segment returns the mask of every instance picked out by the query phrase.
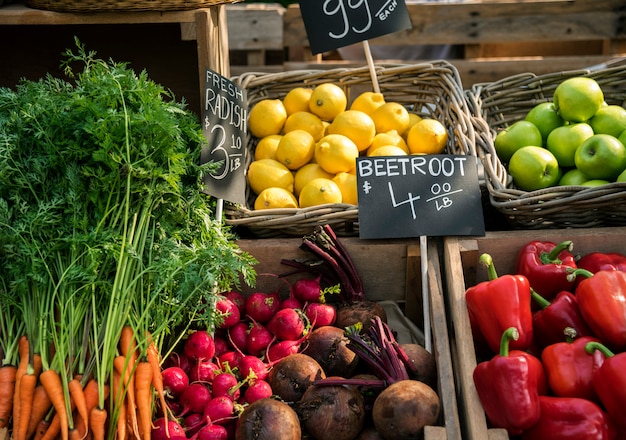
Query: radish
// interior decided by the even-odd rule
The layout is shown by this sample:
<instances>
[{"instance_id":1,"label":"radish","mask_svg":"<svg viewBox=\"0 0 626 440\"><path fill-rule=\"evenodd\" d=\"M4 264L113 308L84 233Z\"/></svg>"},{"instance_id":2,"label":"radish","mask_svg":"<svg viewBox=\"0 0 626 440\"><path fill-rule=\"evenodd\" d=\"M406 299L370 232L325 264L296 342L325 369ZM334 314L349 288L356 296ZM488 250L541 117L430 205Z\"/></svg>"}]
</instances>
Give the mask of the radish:
<instances>
[{"instance_id":1,"label":"radish","mask_svg":"<svg viewBox=\"0 0 626 440\"><path fill-rule=\"evenodd\" d=\"M219 336L215 335L214 338L215 352L215 356L218 356L227 351L229 351L233 348L227 338L227 335L223 336Z\"/></svg>"},{"instance_id":2,"label":"radish","mask_svg":"<svg viewBox=\"0 0 626 440\"><path fill-rule=\"evenodd\" d=\"M212 399L205 407L203 415L204 419L210 424L215 424L222 425L228 423L234 416L235 409L233 400L226 396L217 396Z\"/></svg>"},{"instance_id":3,"label":"radish","mask_svg":"<svg viewBox=\"0 0 626 440\"><path fill-rule=\"evenodd\" d=\"M220 370L233 369L237 368L239 362L243 356L241 352L237 350L232 350L222 354L222 355L217 358L217 363L220 368Z\"/></svg>"},{"instance_id":4,"label":"radish","mask_svg":"<svg viewBox=\"0 0 626 440\"><path fill-rule=\"evenodd\" d=\"M220 368L215 362L208 360L200 360L190 369L189 378L192 382L211 382L219 370L220 372Z\"/></svg>"},{"instance_id":5,"label":"radish","mask_svg":"<svg viewBox=\"0 0 626 440\"><path fill-rule=\"evenodd\" d=\"M246 311L245 307L246 301L245 297L242 293L235 291L228 291L224 296L231 301L238 307L241 317L246 316Z\"/></svg>"},{"instance_id":6,"label":"radish","mask_svg":"<svg viewBox=\"0 0 626 440\"><path fill-rule=\"evenodd\" d=\"M268 293L260 292L256 292L247 297L246 304L246 314L253 320L262 323L267 323L271 318L280 308L281 299L278 292Z\"/></svg>"},{"instance_id":7,"label":"radish","mask_svg":"<svg viewBox=\"0 0 626 440\"><path fill-rule=\"evenodd\" d=\"M304 303L295 297L295 296L291 295L290 296L281 301L281 305L280 308L283 309L287 308L298 309L302 309Z\"/></svg>"},{"instance_id":8,"label":"radish","mask_svg":"<svg viewBox=\"0 0 626 440\"><path fill-rule=\"evenodd\" d=\"M212 387L213 397L226 396L233 400L237 400L240 395L240 387L241 385L235 375L229 372L223 372L216 375L212 382Z\"/></svg>"},{"instance_id":9,"label":"radish","mask_svg":"<svg viewBox=\"0 0 626 440\"><path fill-rule=\"evenodd\" d=\"M243 379L247 379L252 377L257 378L262 380L266 379L269 371L269 366L264 363L259 357L252 355L245 355L239 363L239 370L240 374Z\"/></svg>"},{"instance_id":10,"label":"radish","mask_svg":"<svg viewBox=\"0 0 626 440\"><path fill-rule=\"evenodd\" d=\"M164 418L160 417L153 421L153 428L151 432L151 438L154 440L162 440L185 439L186 435L184 430L181 424L175 420L168 419L167 426ZM169 432L169 438L167 433Z\"/></svg>"},{"instance_id":11,"label":"radish","mask_svg":"<svg viewBox=\"0 0 626 440\"><path fill-rule=\"evenodd\" d=\"M197 434L195 438L197 440L229 440L229 435L228 431L224 426L212 424L208 424L201 429Z\"/></svg>"},{"instance_id":12,"label":"radish","mask_svg":"<svg viewBox=\"0 0 626 440\"><path fill-rule=\"evenodd\" d=\"M205 359L211 359L215 353L215 347L213 338L206 330L197 330L189 335L184 344L183 350L184 354L194 360Z\"/></svg>"},{"instance_id":13,"label":"radish","mask_svg":"<svg viewBox=\"0 0 626 440\"><path fill-rule=\"evenodd\" d=\"M303 303L320 302L322 297L321 280L321 274L314 278L301 278L294 282L292 286L292 291L294 296Z\"/></svg>"},{"instance_id":14,"label":"radish","mask_svg":"<svg viewBox=\"0 0 626 440\"><path fill-rule=\"evenodd\" d=\"M177 398L189 385L189 377L185 371L181 368L176 366L168 367L162 370L163 386L165 391L169 397Z\"/></svg>"},{"instance_id":15,"label":"radish","mask_svg":"<svg viewBox=\"0 0 626 440\"><path fill-rule=\"evenodd\" d=\"M184 354L176 352L172 352L163 363L162 367L163 369L167 368L171 366L175 366L180 368L188 374L189 370L191 366L192 362L189 357Z\"/></svg>"},{"instance_id":16,"label":"radish","mask_svg":"<svg viewBox=\"0 0 626 440\"><path fill-rule=\"evenodd\" d=\"M268 330L274 334L278 340L296 340L302 336L305 330L307 323L305 322L306 317L300 309L281 309L274 314L267 325Z\"/></svg>"},{"instance_id":17,"label":"radish","mask_svg":"<svg viewBox=\"0 0 626 440\"><path fill-rule=\"evenodd\" d=\"M272 364L282 359L291 354L299 353L302 343L308 338L309 332L301 338L297 340L291 340L279 341L270 345L266 352L266 361Z\"/></svg>"},{"instance_id":18,"label":"radish","mask_svg":"<svg viewBox=\"0 0 626 440\"><path fill-rule=\"evenodd\" d=\"M202 414L206 405L212 398L211 392L207 386L202 383L197 382L195 383L191 383L181 395L179 400L182 405L182 411L177 415L180 417L193 413L197 413Z\"/></svg>"},{"instance_id":19,"label":"radish","mask_svg":"<svg viewBox=\"0 0 626 440\"><path fill-rule=\"evenodd\" d=\"M274 394L270 385L266 380L254 379L246 389L243 394L242 399L243 403L252 403L257 400L270 397Z\"/></svg>"},{"instance_id":20,"label":"radish","mask_svg":"<svg viewBox=\"0 0 626 440\"><path fill-rule=\"evenodd\" d=\"M236 324L228 329L228 339L231 343L234 348L243 352L247 352L247 344L249 328L249 324L245 321L241 321Z\"/></svg>"},{"instance_id":21,"label":"radish","mask_svg":"<svg viewBox=\"0 0 626 440\"><path fill-rule=\"evenodd\" d=\"M192 413L186 416L185 416L183 420L183 424L185 431L188 436L192 436L198 432L202 427L206 425L206 421L202 414L196 413Z\"/></svg>"},{"instance_id":22,"label":"radish","mask_svg":"<svg viewBox=\"0 0 626 440\"><path fill-rule=\"evenodd\" d=\"M235 303L226 297L222 297L216 302L215 306L218 316L220 320L218 328L224 329L229 328L239 322L241 317L240 310Z\"/></svg>"},{"instance_id":23,"label":"radish","mask_svg":"<svg viewBox=\"0 0 626 440\"><path fill-rule=\"evenodd\" d=\"M252 324L248 333L247 346L247 353L256 356L261 356L267 349L274 338L273 334L262 324L252 321Z\"/></svg>"},{"instance_id":24,"label":"radish","mask_svg":"<svg viewBox=\"0 0 626 440\"><path fill-rule=\"evenodd\" d=\"M306 305L304 311L305 315L312 324L313 329L325 326L331 326L336 322L337 314L335 306L325 303L319 303L311 302Z\"/></svg>"}]
</instances>

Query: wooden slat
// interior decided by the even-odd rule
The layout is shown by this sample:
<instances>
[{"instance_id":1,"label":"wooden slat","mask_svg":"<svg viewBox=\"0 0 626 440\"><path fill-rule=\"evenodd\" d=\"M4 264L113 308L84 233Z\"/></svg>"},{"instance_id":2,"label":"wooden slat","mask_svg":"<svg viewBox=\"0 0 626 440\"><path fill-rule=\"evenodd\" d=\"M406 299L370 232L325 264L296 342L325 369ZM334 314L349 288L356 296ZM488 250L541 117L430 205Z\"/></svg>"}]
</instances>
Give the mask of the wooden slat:
<instances>
[{"instance_id":1,"label":"wooden slat","mask_svg":"<svg viewBox=\"0 0 626 440\"><path fill-rule=\"evenodd\" d=\"M247 4L245 5L233 4L226 7L227 19L227 24L229 39L229 49L234 50L282 50L284 46L283 40L283 19L284 9L281 5L258 4Z\"/></svg>"}]
</instances>

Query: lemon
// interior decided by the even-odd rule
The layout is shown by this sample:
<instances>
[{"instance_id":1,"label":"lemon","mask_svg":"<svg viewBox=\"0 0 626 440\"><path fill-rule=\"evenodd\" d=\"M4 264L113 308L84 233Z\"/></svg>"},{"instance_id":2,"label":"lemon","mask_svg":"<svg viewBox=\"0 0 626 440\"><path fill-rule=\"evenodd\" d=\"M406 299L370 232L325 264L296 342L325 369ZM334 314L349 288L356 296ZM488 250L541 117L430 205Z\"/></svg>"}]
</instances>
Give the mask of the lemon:
<instances>
[{"instance_id":1,"label":"lemon","mask_svg":"<svg viewBox=\"0 0 626 440\"><path fill-rule=\"evenodd\" d=\"M409 155L409 149L404 138L394 130L389 131L381 133L377 133L375 137L367 151L367 156L372 151L382 146L391 145L396 146L404 150Z\"/></svg>"},{"instance_id":2,"label":"lemon","mask_svg":"<svg viewBox=\"0 0 626 440\"><path fill-rule=\"evenodd\" d=\"M308 111L298 111L288 116L284 125L283 132L287 133L294 130L304 130L310 133L317 142L325 133L325 125L318 116Z\"/></svg>"},{"instance_id":3,"label":"lemon","mask_svg":"<svg viewBox=\"0 0 626 440\"><path fill-rule=\"evenodd\" d=\"M332 121L337 115L346 110L347 104L347 98L342 88L332 83L322 83L314 88L309 101L309 110L323 120L328 121Z\"/></svg>"},{"instance_id":4,"label":"lemon","mask_svg":"<svg viewBox=\"0 0 626 440\"><path fill-rule=\"evenodd\" d=\"M284 165L291 170L296 170L307 163L313 158L315 151L315 141L313 137L309 132L302 130L293 130L283 135L277 146L276 155L276 160Z\"/></svg>"},{"instance_id":5,"label":"lemon","mask_svg":"<svg viewBox=\"0 0 626 440\"><path fill-rule=\"evenodd\" d=\"M405 140L408 135L408 131L409 131L411 127L421 120L422 120L422 117L413 112L409 112L409 125L405 131L402 135Z\"/></svg>"},{"instance_id":6,"label":"lemon","mask_svg":"<svg viewBox=\"0 0 626 440\"><path fill-rule=\"evenodd\" d=\"M346 110L335 117L326 130L328 134L341 134L351 139L356 145L359 151L363 151L367 149L372 142L376 133L374 122L371 117L362 111L354 110Z\"/></svg>"},{"instance_id":7,"label":"lemon","mask_svg":"<svg viewBox=\"0 0 626 440\"><path fill-rule=\"evenodd\" d=\"M408 153L401 148L397 146L391 145L384 145L372 150L368 150L367 156L404 156Z\"/></svg>"},{"instance_id":8,"label":"lemon","mask_svg":"<svg viewBox=\"0 0 626 440\"><path fill-rule=\"evenodd\" d=\"M369 115L371 115L375 109L379 107L385 103L385 100L383 94L375 92L363 92L355 98L350 106L350 110L356 110L361 111Z\"/></svg>"},{"instance_id":9,"label":"lemon","mask_svg":"<svg viewBox=\"0 0 626 440\"><path fill-rule=\"evenodd\" d=\"M331 179L335 176L325 171L316 163L308 163L297 170L295 174L294 181L294 192L297 197L299 195L303 187L310 181L316 178L324 178Z\"/></svg>"},{"instance_id":10,"label":"lemon","mask_svg":"<svg viewBox=\"0 0 626 440\"><path fill-rule=\"evenodd\" d=\"M325 204L340 203L342 202L342 194L340 188L333 180L324 178L316 178L307 183L303 188L299 196L299 206L303 208Z\"/></svg>"},{"instance_id":11,"label":"lemon","mask_svg":"<svg viewBox=\"0 0 626 440\"><path fill-rule=\"evenodd\" d=\"M377 133L395 130L400 134L404 133L408 127L410 122L409 112L404 106L396 102L388 102L375 109L371 116L375 124Z\"/></svg>"},{"instance_id":12,"label":"lemon","mask_svg":"<svg viewBox=\"0 0 626 440\"><path fill-rule=\"evenodd\" d=\"M442 123L435 119L429 118L424 118L413 126L409 131L407 137L407 144L411 154L440 154L445 150L448 139L448 135L445 127Z\"/></svg>"},{"instance_id":13,"label":"lemon","mask_svg":"<svg viewBox=\"0 0 626 440\"><path fill-rule=\"evenodd\" d=\"M254 210L286 208L298 208L298 202L294 195L290 192L283 188L275 187L270 187L262 191L255 200L254 205Z\"/></svg>"},{"instance_id":14,"label":"lemon","mask_svg":"<svg viewBox=\"0 0 626 440\"><path fill-rule=\"evenodd\" d=\"M262 159L257 161L253 161L249 167L247 176L250 187L255 194L260 194L264 189L272 187L280 187L292 192L293 190L294 177L291 171L286 166L274 159Z\"/></svg>"},{"instance_id":15,"label":"lemon","mask_svg":"<svg viewBox=\"0 0 626 440\"><path fill-rule=\"evenodd\" d=\"M346 136L339 134L330 134L323 137L315 146L315 162L319 164L324 170L332 174L336 174L340 172L350 172L356 165L356 159L359 155L359 151L355 143Z\"/></svg>"},{"instance_id":16,"label":"lemon","mask_svg":"<svg viewBox=\"0 0 626 440\"><path fill-rule=\"evenodd\" d=\"M339 187L342 194L342 203L345 203L354 205L358 205L357 184L357 176L354 174L342 172L335 175L332 179Z\"/></svg>"},{"instance_id":17,"label":"lemon","mask_svg":"<svg viewBox=\"0 0 626 440\"><path fill-rule=\"evenodd\" d=\"M265 99L256 103L251 109L249 113L249 128L252 135L260 139L266 136L276 134L280 134L287 118L287 114L284 106L281 100L277 99Z\"/></svg>"},{"instance_id":18,"label":"lemon","mask_svg":"<svg viewBox=\"0 0 626 440\"><path fill-rule=\"evenodd\" d=\"M309 100L313 90L312 88L299 87L295 87L288 92L283 99L283 103L285 108L288 115L301 111L309 111Z\"/></svg>"},{"instance_id":19,"label":"lemon","mask_svg":"<svg viewBox=\"0 0 626 440\"><path fill-rule=\"evenodd\" d=\"M267 159L276 159L276 150L279 142L283 135L269 135L259 140L256 146L254 154L254 160Z\"/></svg>"}]
</instances>

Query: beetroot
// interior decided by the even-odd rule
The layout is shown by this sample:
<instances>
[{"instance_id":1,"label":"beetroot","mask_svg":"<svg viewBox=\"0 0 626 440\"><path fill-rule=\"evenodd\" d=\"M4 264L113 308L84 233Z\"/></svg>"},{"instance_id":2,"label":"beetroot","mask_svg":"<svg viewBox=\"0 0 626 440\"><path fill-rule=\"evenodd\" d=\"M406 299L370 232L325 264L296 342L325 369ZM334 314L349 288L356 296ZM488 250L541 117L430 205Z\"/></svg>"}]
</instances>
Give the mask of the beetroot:
<instances>
[{"instance_id":1,"label":"beetroot","mask_svg":"<svg viewBox=\"0 0 626 440\"><path fill-rule=\"evenodd\" d=\"M309 355L319 363L328 376L334 376L351 377L358 365L359 359L355 352L348 348L348 339L345 335L342 329L332 326L323 326L312 331L307 339L307 343L302 350L302 353Z\"/></svg>"},{"instance_id":2,"label":"beetroot","mask_svg":"<svg viewBox=\"0 0 626 440\"><path fill-rule=\"evenodd\" d=\"M340 328L345 328L360 322L363 326L363 329L366 330L370 327L372 320L378 317L385 323L387 322L387 317L386 312L382 306L379 303L371 301L357 301L353 302L348 302L340 304L337 308L337 317L334 325Z\"/></svg>"},{"instance_id":3,"label":"beetroot","mask_svg":"<svg viewBox=\"0 0 626 440\"><path fill-rule=\"evenodd\" d=\"M251 319L260 323L267 323L275 314L280 308L281 300L278 292L269 293L259 292L255 292L248 296L246 302L246 313Z\"/></svg>"},{"instance_id":4,"label":"beetroot","mask_svg":"<svg viewBox=\"0 0 626 440\"><path fill-rule=\"evenodd\" d=\"M305 321L305 316L301 310L297 309L281 309L271 318L267 325L268 330L273 333L278 340L298 340L303 334L307 324Z\"/></svg>"},{"instance_id":5,"label":"beetroot","mask_svg":"<svg viewBox=\"0 0 626 440\"><path fill-rule=\"evenodd\" d=\"M236 425L236 429L235 440L247 440L251 439L260 440L301 440L302 432L299 419L296 413L288 404L272 398L258 400L247 406L241 414Z\"/></svg>"},{"instance_id":6,"label":"beetroot","mask_svg":"<svg viewBox=\"0 0 626 440\"><path fill-rule=\"evenodd\" d=\"M241 317L240 310L236 304L229 299L225 297L218 299L215 305L215 308L218 313L219 321L218 328L222 329L229 328L239 322Z\"/></svg>"},{"instance_id":7,"label":"beetroot","mask_svg":"<svg viewBox=\"0 0 626 440\"><path fill-rule=\"evenodd\" d=\"M211 359L215 353L215 347L213 338L206 330L197 330L189 335L184 344L183 350L185 355L194 360L207 359Z\"/></svg>"},{"instance_id":8,"label":"beetroot","mask_svg":"<svg viewBox=\"0 0 626 440\"><path fill-rule=\"evenodd\" d=\"M319 363L309 356L301 353L297 353L288 356L277 362L270 371L268 377L268 381L274 393L287 402L297 402L311 385L316 380L324 379L326 375Z\"/></svg>"},{"instance_id":9,"label":"beetroot","mask_svg":"<svg viewBox=\"0 0 626 440\"><path fill-rule=\"evenodd\" d=\"M308 320L310 321L313 328L318 328L324 326L330 326L336 323L337 311L334 305L323 303L308 303L305 308L304 312Z\"/></svg>"},{"instance_id":10,"label":"beetroot","mask_svg":"<svg viewBox=\"0 0 626 440\"><path fill-rule=\"evenodd\" d=\"M189 385L189 377L185 371L181 368L176 366L168 367L162 370L162 377L164 389L168 396L175 398L179 396Z\"/></svg>"},{"instance_id":11,"label":"beetroot","mask_svg":"<svg viewBox=\"0 0 626 440\"><path fill-rule=\"evenodd\" d=\"M432 388L437 388L437 368L435 356L419 344L405 343L400 345L407 355L411 363L412 367L409 371L411 378L425 383Z\"/></svg>"}]
</instances>

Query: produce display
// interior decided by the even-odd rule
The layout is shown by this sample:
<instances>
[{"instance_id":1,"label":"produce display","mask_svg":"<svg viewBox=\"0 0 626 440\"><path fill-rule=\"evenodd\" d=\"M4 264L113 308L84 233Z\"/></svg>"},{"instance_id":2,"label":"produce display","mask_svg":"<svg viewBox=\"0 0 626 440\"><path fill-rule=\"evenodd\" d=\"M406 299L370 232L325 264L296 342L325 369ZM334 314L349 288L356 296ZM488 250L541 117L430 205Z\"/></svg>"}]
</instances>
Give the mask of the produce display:
<instances>
[{"instance_id":1,"label":"produce display","mask_svg":"<svg viewBox=\"0 0 626 440\"><path fill-rule=\"evenodd\" d=\"M596 186L626 180L626 109L619 105L606 103L602 89L595 79L587 77L571 77L558 84L551 101L537 104L528 111L524 119L516 121L495 135L494 145L499 158L506 166L516 187L527 192L562 185Z\"/></svg>"},{"instance_id":2,"label":"produce display","mask_svg":"<svg viewBox=\"0 0 626 440\"><path fill-rule=\"evenodd\" d=\"M483 253L479 260L488 270L488 279L468 288L465 293L468 313L478 362L473 372L473 382L490 426L506 429L511 438L529 439L622 439L626 432L626 401L624 397L626 349L626 276L622 266L625 256L620 253L590 252L578 257L572 253L572 241L559 242L532 240L519 250L514 273L497 276L496 263L488 253Z\"/></svg>"},{"instance_id":3,"label":"produce display","mask_svg":"<svg viewBox=\"0 0 626 440\"><path fill-rule=\"evenodd\" d=\"M249 120L250 133L258 140L254 153L254 160L248 168L247 177L251 189L255 195L254 209L303 208L331 203L357 204L356 171L356 160L360 155L375 156L386 156L416 154L438 154L445 150L448 136L445 126L437 119L421 117L398 102L387 101L381 92L362 92L350 104L342 87L328 81L312 88L296 87L290 90L283 99L262 99L250 109Z\"/></svg>"}]
</instances>

